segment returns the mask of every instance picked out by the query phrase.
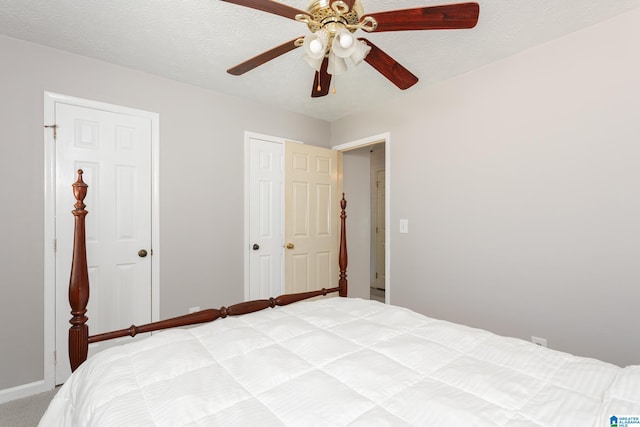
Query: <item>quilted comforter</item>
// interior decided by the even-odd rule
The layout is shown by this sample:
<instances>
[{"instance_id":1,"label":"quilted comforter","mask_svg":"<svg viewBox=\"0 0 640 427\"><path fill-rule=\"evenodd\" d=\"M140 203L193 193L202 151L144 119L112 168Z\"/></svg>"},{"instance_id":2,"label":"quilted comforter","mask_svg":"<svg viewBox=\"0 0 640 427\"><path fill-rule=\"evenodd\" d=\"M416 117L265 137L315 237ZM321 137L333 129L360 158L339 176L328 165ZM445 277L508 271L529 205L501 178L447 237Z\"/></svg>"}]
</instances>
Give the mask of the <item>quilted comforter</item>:
<instances>
[{"instance_id":1,"label":"quilted comforter","mask_svg":"<svg viewBox=\"0 0 640 427\"><path fill-rule=\"evenodd\" d=\"M60 389L41 421L40 426L313 426L508 426L609 427L611 417L640 416L640 365L622 368L603 362L542 348L523 340L501 337L488 332L429 318L406 309L358 299L327 298L225 319L194 328L165 331L143 340L100 352L82 365Z\"/></svg>"}]
</instances>

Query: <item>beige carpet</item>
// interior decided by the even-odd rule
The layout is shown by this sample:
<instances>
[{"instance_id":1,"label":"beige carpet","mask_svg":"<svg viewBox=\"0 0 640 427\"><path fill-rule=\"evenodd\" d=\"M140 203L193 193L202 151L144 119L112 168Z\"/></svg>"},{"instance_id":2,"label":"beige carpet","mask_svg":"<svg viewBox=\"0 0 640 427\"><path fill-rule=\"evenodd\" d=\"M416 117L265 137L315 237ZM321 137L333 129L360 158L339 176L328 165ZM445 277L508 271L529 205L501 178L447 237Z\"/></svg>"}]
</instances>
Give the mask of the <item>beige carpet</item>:
<instances>
[{"instance_id":1,"label":"beige carpet","mask_svg":"<svg viewBox=\"0 0 640 427\"><path fill-rule=\"evenodd\" d=\"M8 402L0 405L0 427L36 427L39 421L58 389L57 388L51 391L38 394L21 399Z\"/></svg>"}]
</instances>

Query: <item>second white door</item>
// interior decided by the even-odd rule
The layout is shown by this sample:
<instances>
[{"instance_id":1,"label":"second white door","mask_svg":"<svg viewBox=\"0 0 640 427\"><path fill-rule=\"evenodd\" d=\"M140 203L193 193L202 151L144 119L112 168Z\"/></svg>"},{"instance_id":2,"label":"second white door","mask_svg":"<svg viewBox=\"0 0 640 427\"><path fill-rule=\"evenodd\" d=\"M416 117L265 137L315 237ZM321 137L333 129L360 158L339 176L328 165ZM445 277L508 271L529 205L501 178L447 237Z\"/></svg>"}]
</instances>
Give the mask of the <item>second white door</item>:
<instances>
[{"instance_id":1,"label":"second white door","mask_svg":"<svg viewBox=\"0 0 640 427\"><path fill-rule=\"evenodd\" d=\"M283 293L283 184L283 144L259 138L249 138L249 167L250 171L249 196L249 280L250 286L246 298L250 300L272 297Z\"/></svg>"}]
</instances>

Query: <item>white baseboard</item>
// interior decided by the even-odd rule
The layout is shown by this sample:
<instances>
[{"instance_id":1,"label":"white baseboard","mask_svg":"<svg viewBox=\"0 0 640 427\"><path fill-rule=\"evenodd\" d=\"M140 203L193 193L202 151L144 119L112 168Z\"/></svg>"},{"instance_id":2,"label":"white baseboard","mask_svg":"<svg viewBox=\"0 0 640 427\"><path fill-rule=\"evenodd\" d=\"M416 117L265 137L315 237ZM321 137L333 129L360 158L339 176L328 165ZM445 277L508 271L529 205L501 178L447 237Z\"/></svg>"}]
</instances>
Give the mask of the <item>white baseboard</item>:
<instances>
[{"instance_id":1,"label":"white baseboard","mask_svg":"<svg viewBox=\"0 0 640 427\"><path fill-rule=\"evenodd\" d=\"M44 380L34 382L14 387L0 390L0 404L13 400L22 398L26 397L43 392L51 390L52 388L46 385Z\"/></svg>"}]
</instances>

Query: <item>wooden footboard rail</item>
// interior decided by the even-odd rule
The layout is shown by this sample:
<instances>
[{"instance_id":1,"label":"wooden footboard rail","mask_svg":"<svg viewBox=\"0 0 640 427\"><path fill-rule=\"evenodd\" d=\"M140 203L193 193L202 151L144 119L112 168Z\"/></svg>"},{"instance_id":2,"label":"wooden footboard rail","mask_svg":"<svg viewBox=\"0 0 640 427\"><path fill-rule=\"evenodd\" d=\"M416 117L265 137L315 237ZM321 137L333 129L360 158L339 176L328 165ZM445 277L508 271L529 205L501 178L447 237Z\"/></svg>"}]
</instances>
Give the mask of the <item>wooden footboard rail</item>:
<instances>
[{"instance_id":1,"label":"wooden footboard rail","mask_svg":"<svg viewBox=\"0 0 640 427\"><path fill-rule=\"evenodd\" d=\"M78 179L73 185L73 191L76 202L72 212L75 217L73 255L69 288L69 299L72 317L69 332L69 356L72 372L87 359L89 344L121 337L129 336L171 328L199 324L230 316L240 315L285 305L303 300L336 292L342 297L347 297L348 284L346 271L348 262L346 239L346 201L343 193L340 218L339 281L337 287L302 293L288 294L268 299L248 301L217 309L208 309L193 313L160 321L138 326L133 325L125 329L89 336L86 313L89 299L89 285L86 253L85 220L87 213L84 202L88 187L82 178L83 171L78 169Z\"/></svg>"}]
</instances>

